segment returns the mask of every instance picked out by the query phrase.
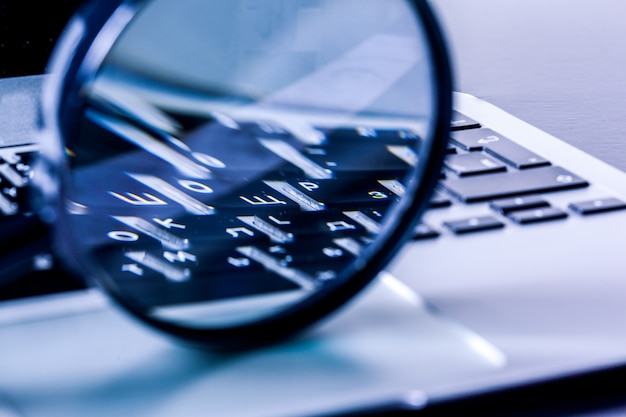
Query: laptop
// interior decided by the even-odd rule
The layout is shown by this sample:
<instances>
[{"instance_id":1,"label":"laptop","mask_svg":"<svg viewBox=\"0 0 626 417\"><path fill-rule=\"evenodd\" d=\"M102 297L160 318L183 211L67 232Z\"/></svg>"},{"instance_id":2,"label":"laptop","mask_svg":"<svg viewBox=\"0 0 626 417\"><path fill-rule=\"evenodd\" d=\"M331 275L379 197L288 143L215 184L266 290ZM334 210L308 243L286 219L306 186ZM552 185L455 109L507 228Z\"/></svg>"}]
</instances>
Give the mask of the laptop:
<instances>
[{"instance_id":1,"label":"laptop","mask_svg":"<svg viewBox=\"0 0 626 417\"><path fill-rule=\"evenodd\" d=\"M626 362L626 332L617 317L623 314L626 299L621 277L626 218L626 175L492 105L468 94L455 93L455 114L444 178L414 238L366 291L338 313L301 337L275 346L240 354L212 354L179 346L140 325L114 307L101 293L63 275L44 250L31 252L26 262L33 269L21 281L1 282L6 299L0 303L0 412L10 416L125 415L160 416L182 415L273 416L352 415L386 406L417 410L511 387L525 386L592 371L621 366ZM41 75L0 80L1 113L14 115L2 120L2 180L19 190L20 178L28 178L28 159L35 137L35 110L42 79ZM9 186L4 194L6 215L11 216L20 197Z\"/></svg>"}]
</instances>

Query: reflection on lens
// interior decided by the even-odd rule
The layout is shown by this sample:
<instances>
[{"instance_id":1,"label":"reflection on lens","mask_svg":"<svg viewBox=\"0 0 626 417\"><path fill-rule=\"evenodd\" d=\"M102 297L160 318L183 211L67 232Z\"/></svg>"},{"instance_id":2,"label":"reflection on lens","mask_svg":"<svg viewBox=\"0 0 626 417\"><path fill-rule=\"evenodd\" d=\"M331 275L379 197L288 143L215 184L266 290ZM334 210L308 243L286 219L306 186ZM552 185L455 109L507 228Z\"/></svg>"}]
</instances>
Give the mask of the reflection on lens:
<instances>
[{"instance_id":1,"label":"reflection on lens","mask_svg":"<svg viewBox=\"0 0 626 417\"><path fill-rule=\"evenodd\" d=\"M240 1L154 0L145 3L112 46L91 82L80 90L86 100L76 136L65 138L70 174L65 189L68 237L78 259L104 286L147 317L192 328L224 328L253 322L286 310L349 279L355 271L365 267L369 254L397 223L398 205L410 184L421 176L420 160L430 154L435 90L428 46L411 2L386 0Z\"/></svg>"}]
</instances>

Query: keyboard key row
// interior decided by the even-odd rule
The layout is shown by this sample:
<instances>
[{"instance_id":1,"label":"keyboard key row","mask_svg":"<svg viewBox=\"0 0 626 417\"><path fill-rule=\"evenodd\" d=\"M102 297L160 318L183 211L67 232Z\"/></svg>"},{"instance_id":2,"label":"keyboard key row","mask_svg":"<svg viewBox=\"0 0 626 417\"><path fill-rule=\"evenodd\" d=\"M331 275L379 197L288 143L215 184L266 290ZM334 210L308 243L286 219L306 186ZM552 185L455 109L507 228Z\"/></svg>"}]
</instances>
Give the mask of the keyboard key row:
<instances>
[{"instance_id":1,"label":"keyboard key row","mask_svg":"<svg viewBox=\"0 0 626 417\"><path fill-rule=\"evenodd\" d=\"M497 158L503 162L518 169L524 169L550 165L549 161L515 142L488 128L482 128L478 129L468 129L451 133L451 141L465 150L470 151L484 151Z\"/></svg>"},{"instance_id":2,"label":"keyboard key row","mask_svg":"<svg viewBox=\"0 0 626 417\"><path fill-rule=\"evenodd\" d=\"M570 215L560 208L550 206L549 202L539 196L533 195L531 196L519 197L492 201L489 207L513 222L523 225L565 219ZM465 234L488 230L499 229L505 227L506 223L494 215L483 215L443 222L443 225L455 234ZM626 209L626 202L614 197L608 197L572 203L568 207L573 211L584 216ZM416 240L434 238L440 235L438 230L427 224L421 223L416 227L412 238Z\"/></svg>"},{"instance_id":3,"label":"keyboard key row","mask_svg":"<svg viewBox=\"0 0 626 417\"><path fill-rule=\"evenodd\" d=\"M8 147L0 149L0 215L10 216L17 214L20 210L24 210L26 197L25 190L32 174L31 164L32 155L36 150L36 145L22 145L20 146Z\"/></svg>"}]
</instances>

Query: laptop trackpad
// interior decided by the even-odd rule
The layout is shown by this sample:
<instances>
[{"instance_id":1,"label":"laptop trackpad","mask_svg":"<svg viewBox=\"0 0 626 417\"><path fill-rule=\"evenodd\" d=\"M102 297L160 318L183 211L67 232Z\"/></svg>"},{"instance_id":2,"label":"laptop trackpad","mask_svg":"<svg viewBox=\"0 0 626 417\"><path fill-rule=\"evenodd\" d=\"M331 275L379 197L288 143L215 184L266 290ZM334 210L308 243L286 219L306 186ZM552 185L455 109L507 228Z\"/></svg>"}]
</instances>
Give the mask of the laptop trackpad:
<instances>
[{"instance_id":1,"label":"laptop trackpad","mask_svg":"<svg viewBox=\"0 0 626 417\"><path fill-rule=\"evenodd\" d=\"M67 315L3 324L0 328L0 392L6 392L26 416L109 415L176 416L211 415L246 416L265 415L303 415L363 406L393 399L410 392L419 399L421 391L456 379L492 371L504 365L505 358L498 350L470 331L430 311L415 293L389 275L381 274L379 280L344 310L301 338L269 348L240 354L218 355L177 346L137 324L104 302L101 307Z\"/></svg>"}]
</instances>

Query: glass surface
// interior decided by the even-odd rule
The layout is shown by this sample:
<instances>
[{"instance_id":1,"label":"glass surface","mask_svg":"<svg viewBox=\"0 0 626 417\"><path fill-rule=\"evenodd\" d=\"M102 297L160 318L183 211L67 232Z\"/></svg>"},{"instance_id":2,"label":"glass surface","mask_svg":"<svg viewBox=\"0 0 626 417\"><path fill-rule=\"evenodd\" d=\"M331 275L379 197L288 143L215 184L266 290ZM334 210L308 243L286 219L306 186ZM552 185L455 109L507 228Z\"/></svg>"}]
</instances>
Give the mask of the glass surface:
<instances>
[{"instance_id":1,"label":"glass surface","mask_svg":"<svg viewBox=\"0 0 626 417\"><path fill-rule=\"evenodd\" d=\"M150 319L190 329L219 329L248 324L284 313L333 291L365 268L375 252L383 248L414 198L406 193L424 178L425 163L436 144L433 134L438 88L432 66L432 51L413 3L402 0L154 0L143 2L128 23L115 23L116 14L107 22L84 59L103 56L94 74L77 89L82 106L72 128L61 127L57 133L63 143L63 202L58 229L74 267L95 279L123 304ZM102 41L117 30L114 42Z\"/></svg>"}]
</instances>

